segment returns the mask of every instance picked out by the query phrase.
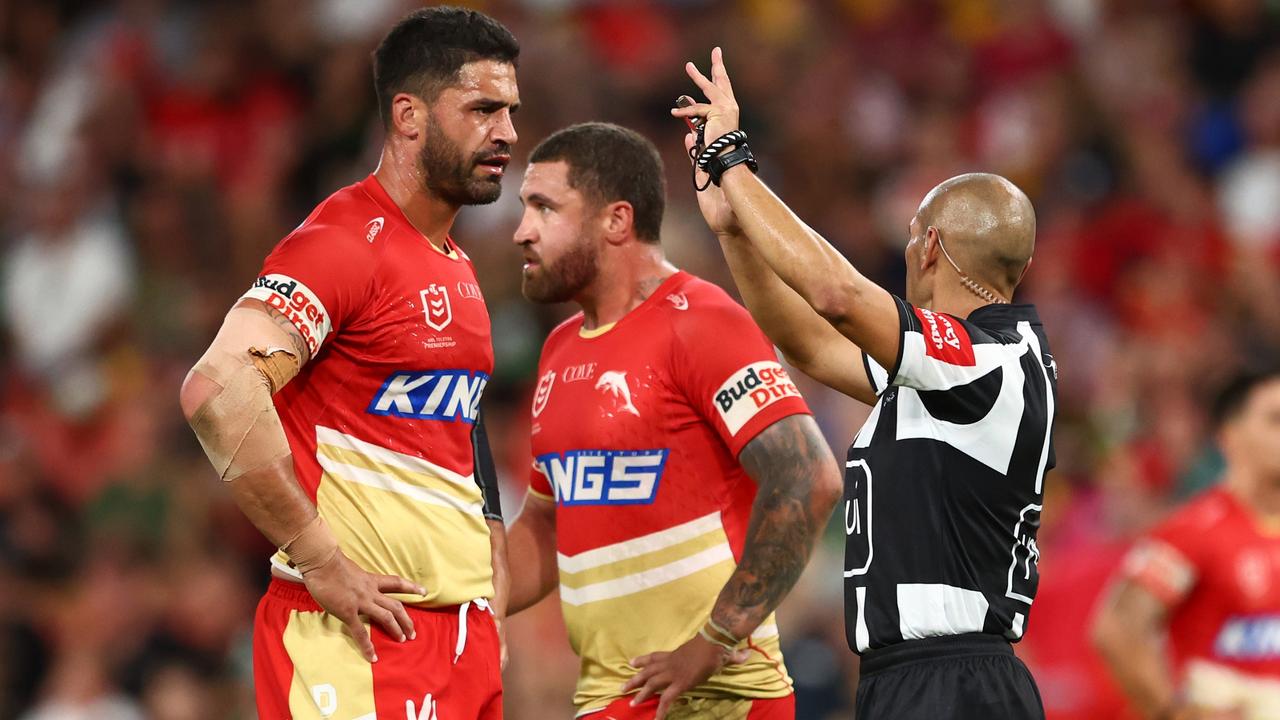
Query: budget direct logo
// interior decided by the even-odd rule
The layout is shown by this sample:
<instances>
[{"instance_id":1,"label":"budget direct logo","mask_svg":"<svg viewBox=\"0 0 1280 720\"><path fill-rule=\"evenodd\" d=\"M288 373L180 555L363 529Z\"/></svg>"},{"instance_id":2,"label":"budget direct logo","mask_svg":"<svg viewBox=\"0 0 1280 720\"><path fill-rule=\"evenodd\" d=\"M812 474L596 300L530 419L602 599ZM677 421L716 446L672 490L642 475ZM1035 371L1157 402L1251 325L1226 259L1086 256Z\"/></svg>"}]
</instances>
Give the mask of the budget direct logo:
<instances>
[{"instance_id":1,"label":"budget direct logo","mask_svg":"<svg viewBox=\"0 0 1280 720\"><path fill-rule=\"evenodd\" d=\"M314 292L299 280L282 274L267 274L257 278L253 286L241 297L259 300L288 318L302 336L312 356L317 352L331 330L331 321L327 311Z\"/></svg>"},{"instance_id":2,"label":"budget direct logo","mask_svg":"<svg viewBox=\"0 0 1280 720\"><path fill-rule=\"evenodd\" d=\"M762 361L745 366L733 374L717 391L714 398L717 408L730 433L735 434L762 410L787 397L800 397L799 390L778 362Z\"/></svg>"},{"instance_id":3,"label":"budget direct logo","mask_svg":"<svg viewBox=\"0 0 1280 720\"><path fill-rule=\"evenodd\" d=\"M482 372L461 370L433 370L413 372L408 371L393 373L382 385L366 410L370 414L409 419L459 421L473 424L478 416L480 399L490 376Z\"/></svg>"},{"instance_id":4,"label":"budget direct logo","mask_svg":"<svg viewBox=\"0 0 1280 720\"><path fill-rule=\"evenodd\" d=\"M608 505L651 504L656 496L669 451L665 449L639 450L609 450L588 449L546 454L535 457L535 468L544 475L555 489L558 502L563 505Z\"/></svg>"}]
</instances>

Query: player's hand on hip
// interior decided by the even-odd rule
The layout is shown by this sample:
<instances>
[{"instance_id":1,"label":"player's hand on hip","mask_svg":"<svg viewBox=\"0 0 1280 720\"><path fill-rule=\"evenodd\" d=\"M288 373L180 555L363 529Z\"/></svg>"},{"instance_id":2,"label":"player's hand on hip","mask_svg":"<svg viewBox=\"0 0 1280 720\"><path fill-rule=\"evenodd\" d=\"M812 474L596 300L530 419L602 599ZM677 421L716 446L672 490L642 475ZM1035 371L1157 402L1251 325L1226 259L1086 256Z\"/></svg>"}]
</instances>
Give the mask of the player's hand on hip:
<instances>
[{"instance_id":1,"label":"player's hand on hip","mask_svg":"<svg viewBox=\"0 0 1280 720\"><path fill-rule=\"evenodd\" d=\"M725 134L738 129L740 111L723 60L722 48L716 47L711 52L711 78L704 76L692 62L687 62L685 68L686 72L707 98L707 103L696 103L685 107L672 109L672 116L684 118L703 118L705 122L704 138L707 143L712 142Z\"/></svg>"},{"instance_id":2,"label":"player's hand on hip","mask_svg":"<svg viewBox=\"0 0 1280 720\"><path fill-rule=\"evenodd\" d=\"M388 596L387 593L426 594L421 586L396 576L371 574L363 570L339 550L330 561L321 566L304 573L304 581L309 592L321 607L344 623L362 654L369 662L376 662L377 658L370 635L364 624L362 617L379 626L389 635L401 642L415 637L414 626L402 603Z\"/></svg>"},{"instance_id":3,"label":"player's hand on hip","mask_svg":"<svg viewBox=\"0 0 1280 720\"><path fill-rule=\"evenodd\" d=\"M748 656L748 650L730 652L719 646L707 641L700 636L696 636L671 652L658 652L638 657L631 661L631 665L640 671L623 686L623 694L640 689L630 703L635 706L655 696L659 696L659 703L654 720L663 720L673 704L682 694L700 685L725 665L744 662Z\"/></svg>"}]
</instances>

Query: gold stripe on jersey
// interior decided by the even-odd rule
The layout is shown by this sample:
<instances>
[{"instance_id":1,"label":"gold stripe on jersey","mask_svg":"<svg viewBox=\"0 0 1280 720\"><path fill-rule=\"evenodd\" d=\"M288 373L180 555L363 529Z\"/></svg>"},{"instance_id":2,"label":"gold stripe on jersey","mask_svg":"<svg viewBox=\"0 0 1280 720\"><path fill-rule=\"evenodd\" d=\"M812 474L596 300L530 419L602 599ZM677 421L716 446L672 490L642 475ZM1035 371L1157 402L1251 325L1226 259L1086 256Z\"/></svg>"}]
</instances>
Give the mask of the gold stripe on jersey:
<instances>
[{"instance_id":1,"label":"gold stripe on jersey","mask_svg":"<svg viewBox=\"0 0 1280 720\"><path fill-rule=\"evenodd\" d=\"M581 714L599 709L620 697L620 687L637 671L628 664L633 657L655 651L672 650L695 635L710 612L719 592L737 566L718 512L660 531L570 556L559 554L561 602L572 645L583 661L575 700ZM791 693L791 681L782 663L775 618L771 615L750 638L756 650L742 665L729 666L688 694L693 697L781 697Z\"/></svg>"},{"instance_id":2,"label":"gold stripe on jersey","mask_svg":"<svg viewBox=\"0 0 1280 720\"><path fill-rule=\"evenodd\" d=\"M291 611L283 636L283 643L294 666L294 672L289 693L289 708L293 720L330 720L338 717L356 720L375 720L376 714L372 668L356 648L343 623L328 612Z\"/></svg>"},{"instance_id":3,"label":"gold stripe on jersey","mask_svg":"<svg viewBox=\"0 0 1280 720\"><path fill-rule=\"evenodd\" d=\"M317 427L317 457L323 471L317 491L317 509L333 530L344 553L368 572L401 576L427 588L426 595L392 594L406 603L423 606L447 606L493 595L491 556L488 526L483 516L481 492L470 476L463 476L422 459L387 449L329 428ZM272 562L279 567L287 562L287 557L279 552Z\"/></svg>"}]
</instances>

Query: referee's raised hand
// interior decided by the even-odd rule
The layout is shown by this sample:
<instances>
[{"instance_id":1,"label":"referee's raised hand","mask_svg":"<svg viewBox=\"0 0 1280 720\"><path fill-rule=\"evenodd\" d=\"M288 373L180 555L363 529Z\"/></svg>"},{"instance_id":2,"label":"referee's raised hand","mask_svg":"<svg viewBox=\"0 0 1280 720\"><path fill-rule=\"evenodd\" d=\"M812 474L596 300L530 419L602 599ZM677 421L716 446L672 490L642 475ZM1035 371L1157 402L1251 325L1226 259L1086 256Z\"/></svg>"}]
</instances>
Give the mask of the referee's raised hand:
<instances>
[{"instance_id":1,"label":"referee's raised hand","mask_svg":"<svg viewBox=\"0 0 1280 720\"><path fill-rule=\"evenodd\" d=\"M685 71L709 101L672 109L672 116L684 118L701 118L705 120L705 138L708 143L739 128L740 111L723 60L723 53L720 47L715 47L711 54L711 79L705 77L692 61L685 64Z\"/></svg>"}]
</instances>

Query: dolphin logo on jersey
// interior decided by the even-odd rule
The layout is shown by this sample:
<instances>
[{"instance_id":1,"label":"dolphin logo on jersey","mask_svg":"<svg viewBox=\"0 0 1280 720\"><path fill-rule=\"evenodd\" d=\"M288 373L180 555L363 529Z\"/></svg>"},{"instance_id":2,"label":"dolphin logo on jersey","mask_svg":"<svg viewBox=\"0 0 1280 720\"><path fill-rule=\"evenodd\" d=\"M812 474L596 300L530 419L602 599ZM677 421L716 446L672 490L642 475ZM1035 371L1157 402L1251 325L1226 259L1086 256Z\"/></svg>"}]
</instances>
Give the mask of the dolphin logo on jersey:
<instances>
[{"instance_id":1,"label":"dolphin logo on jersey","mask_svg":"<svg viewBox=\"0 0 1280 720\"><path fill-rule=\"evenodd\" d=\"M631 392L627 383L625 371L606 371L600 377L596 384L595 389L604 391L605 395L614 399L616 405L615 412L626 412L639 417L640 413L632 401Z\"/></svg>"}]
</instances>

